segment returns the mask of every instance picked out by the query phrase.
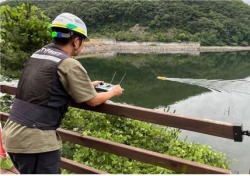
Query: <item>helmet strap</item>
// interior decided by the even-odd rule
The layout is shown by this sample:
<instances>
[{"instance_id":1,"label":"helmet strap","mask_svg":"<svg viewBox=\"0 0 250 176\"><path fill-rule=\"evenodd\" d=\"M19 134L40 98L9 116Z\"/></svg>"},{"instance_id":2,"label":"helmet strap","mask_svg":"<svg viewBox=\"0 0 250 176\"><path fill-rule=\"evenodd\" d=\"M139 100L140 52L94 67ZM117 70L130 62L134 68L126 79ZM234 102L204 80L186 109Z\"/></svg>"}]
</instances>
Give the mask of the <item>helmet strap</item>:
<instances>
[{"instance_id":1,"label":"helmet strap","mask_svg":"<svg viewBox=\"0 0 250 176\"><path fill-rule=\"evenodd\" d=\"M73 32L71 31L68 33L59 32L55 31L52 31L51 35L53 39L54 38L69 38L73 36Z\"/></svg>"}]
</instances>

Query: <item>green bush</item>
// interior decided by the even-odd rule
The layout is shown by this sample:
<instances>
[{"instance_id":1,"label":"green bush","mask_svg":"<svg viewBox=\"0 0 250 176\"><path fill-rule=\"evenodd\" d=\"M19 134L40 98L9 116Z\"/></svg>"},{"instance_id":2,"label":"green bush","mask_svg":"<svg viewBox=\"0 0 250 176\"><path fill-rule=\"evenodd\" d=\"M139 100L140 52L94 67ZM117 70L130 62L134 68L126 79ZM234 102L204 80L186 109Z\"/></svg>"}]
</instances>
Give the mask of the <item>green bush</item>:
<instances>
[{"instance_id":1,"label":"green bush","mask_svg":"<svg viewBox=\"0 0 250 176\"><path fill-rule=\"evenodd\" d=\"M49 22L49 18L41 12L38 8L27 3L24 3L15 7L11 7L7 5L0 7L1 17L0 15L1 37L0 47L1 55L1 74L11 78L15 78L19 77L21 71L24 65L24 63L32 53L44 45L49 43L51 40L50 33L47 27Z\"/></svg>"},{"instance_id":2,"label":"green bush","mask_svg":"<svg viewBox=\"0 0 250 176\"><path fill-rule=\"evenodd\" d=\"M249 46L249 43L245 41L240 44L242 46Z\"/></svg>"}]
</instances>

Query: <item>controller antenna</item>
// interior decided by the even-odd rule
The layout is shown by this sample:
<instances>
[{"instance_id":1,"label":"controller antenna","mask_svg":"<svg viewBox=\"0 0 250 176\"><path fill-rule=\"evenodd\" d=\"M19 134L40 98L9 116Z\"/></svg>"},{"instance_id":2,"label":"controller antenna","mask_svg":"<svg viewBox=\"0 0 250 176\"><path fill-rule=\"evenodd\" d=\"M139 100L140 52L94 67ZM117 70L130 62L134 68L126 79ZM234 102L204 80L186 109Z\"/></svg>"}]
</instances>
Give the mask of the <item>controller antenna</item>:
<instances>
[{"instance_id":1,"label":"controller antenna","mask_svg":"<svg viewBox=\"0 0 250 176\"><path fill-rule=\"evenodd\" d=\"M122 78L120 82L119 81L119 86L121 84L126 75L126 73L125 73Z\"/></svg>"},{"instance_id":2,"label":"controller antenna","mask_svg":"<svg viewBox=\"0 0 250 176\"><path fill-rule=\"evenodd\" d=\"M116 71L115 71L111 80L110 84L112 84L113 81L115 77L116 73Z\"/></svg>"}]
</instances>

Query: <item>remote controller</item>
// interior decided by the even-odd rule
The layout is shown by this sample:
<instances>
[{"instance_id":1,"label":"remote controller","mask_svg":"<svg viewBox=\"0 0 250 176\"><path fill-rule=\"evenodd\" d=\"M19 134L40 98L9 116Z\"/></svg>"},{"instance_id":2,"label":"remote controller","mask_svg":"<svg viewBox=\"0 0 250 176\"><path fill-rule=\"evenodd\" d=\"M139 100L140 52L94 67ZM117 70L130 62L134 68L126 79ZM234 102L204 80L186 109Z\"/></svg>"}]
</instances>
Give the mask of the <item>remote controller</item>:
<instances>
[{"instance_id":1,"label":"remote controller","mask_svg":"<svg viewBox=\"0 0 250 176\"><path fill-rule=\"evenodd\" d=\"M107 92L112 89L113 85L109 83L102 82L95 87L95 88L97 92Z\"/></svg>"},{"instance_id":2,"label":"remote controller","mask_svg":"<svg viewBox=\"0 0 250 176\"><path fill-rule=\"evenodd\" d=\"M95 87L96 91L99 92L107 92L111 90L114 85L112 83L116 74L116 72L115 72L112 79L110 83L108 83L102 82ZM120 82L118 83L121 84L126 75L126 73L125 73L122 78Z\"/></svg>"}]
</instances>

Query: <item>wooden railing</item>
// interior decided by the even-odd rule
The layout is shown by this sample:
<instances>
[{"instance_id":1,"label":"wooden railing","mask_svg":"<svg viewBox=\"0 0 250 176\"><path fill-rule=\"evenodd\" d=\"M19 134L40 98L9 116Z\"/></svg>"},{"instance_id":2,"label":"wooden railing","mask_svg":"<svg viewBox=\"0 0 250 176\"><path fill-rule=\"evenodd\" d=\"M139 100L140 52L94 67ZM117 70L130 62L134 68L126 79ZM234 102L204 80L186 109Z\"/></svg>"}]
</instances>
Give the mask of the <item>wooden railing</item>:
<instances>
[{"instance_id":1,"label":"wooden railing","mask_svg":"<svg viewBox=\"0 0 250 176\"><path fill-rule=\"evenodd\" d=\"M193 174L228 174L232 171L186 160L151 151L130 146L106 140L88 136L82 136L81 134L59 128L57 130L64 141L68 141L68 142L110 153L125 157L146 163L158 166L182 173ZM183 116L139 107L114 103L105 103L96 107L90 107L83 104L79 104L71 103L71 106L78 108L115 115L121 116L138 120L163 125L183 129L202 133L206 134L235 140L235 138L237 131L235 126L229 123L205 119ZM101 174L105 172L86 166L64 158L62 158L61 167L75 173L85 174L90 173L96 173ZM15 95L16 88L12 86L0 85L0 92ZM0 112L0 121L6 121L9 114L7 113ZM238 133L242 133L241 132L238 127Z\"/></svg>"}]
</instances>

